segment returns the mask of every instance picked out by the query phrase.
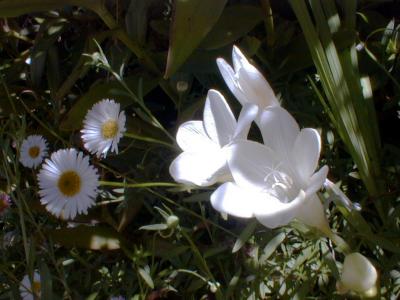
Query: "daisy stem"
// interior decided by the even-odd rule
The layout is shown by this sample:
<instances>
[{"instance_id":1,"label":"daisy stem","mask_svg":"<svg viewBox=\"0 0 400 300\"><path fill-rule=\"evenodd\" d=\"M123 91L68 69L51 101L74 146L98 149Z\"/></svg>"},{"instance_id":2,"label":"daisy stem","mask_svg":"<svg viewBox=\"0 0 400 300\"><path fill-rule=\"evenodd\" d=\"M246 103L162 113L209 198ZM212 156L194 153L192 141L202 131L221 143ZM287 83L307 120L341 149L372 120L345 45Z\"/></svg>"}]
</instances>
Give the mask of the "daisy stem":
<instances>
[{"instance_id":1,"label":"daisy stem","mask_svg":"<svg viewBox=\"0 0 400 300\"><path fill-rule=\"evenodd\" d=\"M151 137L146 137L134 134L135 133L124 133L124 136L127 137L134 139L135 139L152 143L155 143L163 145L173 149L175 149L175 146L166 142L157 139L149 138Z\"/></svg>"},{"instance_id":2,"label":"daisy stem","mask_svg":"<svg viewBox=\"0 0 400 300\"><path fill-rule=\"evenodd\" d=\"M176 187L180 186L179 184L166 182L156 182L136 183L131 183L119 182L103 181L99 181L99 184L103 186L123 187L128 188L140 188L159 187Z\"/></svg>"}]
</instances>

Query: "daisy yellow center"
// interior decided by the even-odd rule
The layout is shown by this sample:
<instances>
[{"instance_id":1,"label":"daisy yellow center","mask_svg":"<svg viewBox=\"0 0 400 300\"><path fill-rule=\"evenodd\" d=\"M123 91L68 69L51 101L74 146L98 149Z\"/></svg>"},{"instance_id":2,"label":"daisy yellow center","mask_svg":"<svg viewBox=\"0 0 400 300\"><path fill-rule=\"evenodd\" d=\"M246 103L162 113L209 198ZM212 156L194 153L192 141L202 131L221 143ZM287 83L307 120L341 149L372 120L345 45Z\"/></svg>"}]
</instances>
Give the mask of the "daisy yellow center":
<instances>
[{"instance_id":1,"label":"daisy yellow center","mask_svg":"<svg viewBox=\"0 0 400 300\"><path fill-rule=\"evenodd\" d=\"M102 126L102 134L104 138L109 139L114 138L116 135L119 129L118 124L115 120L107 120Z\"/></svg>"},{"instance_id":2,"label":"daisy yellow center","mask_svg":"<svg viewBox=\"0 0 400 300\"><path fill-rule=\"evenodd\" d=\"M37 281L34 281L32 285L32 291L34 295L39 296L41 292L41 283Z\"/></svg>"},{"instance_id":3,"label":"daisy yellow center","mask_svg":"<svg viewBox=\"0 0 400 300\"><path fill-rule=\"evenodd\" d=\"M31 158L37 158L40 152L40 148L38 146L34 146L30 148L29 149L29 154Z\"/></svg>"},{"instance_id":4,"label":"daisy yellow center","mask_svg":"<svg viewBox=\"0 0 400 300\"><path fill-rule=\"evenodd\" d=\"M61 192L64 196L71 197L75 195L80 192L81 186L81 178L76 171L65 171L60 177L58 181L58 187Z\"/></svg>"}]
</instances>

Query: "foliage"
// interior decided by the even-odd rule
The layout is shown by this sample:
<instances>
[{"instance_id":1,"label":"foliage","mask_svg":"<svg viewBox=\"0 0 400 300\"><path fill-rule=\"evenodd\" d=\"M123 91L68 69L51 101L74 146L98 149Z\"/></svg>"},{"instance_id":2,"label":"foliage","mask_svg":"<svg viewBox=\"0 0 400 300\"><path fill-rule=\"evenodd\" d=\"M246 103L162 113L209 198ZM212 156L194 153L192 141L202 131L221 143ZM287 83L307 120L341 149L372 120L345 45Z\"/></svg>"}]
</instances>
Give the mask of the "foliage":
<instances>
[{"instance_id":1,"label":"foliage","mask_svg":"<svg viewBox=\"0 0 400 300\"><path fill-rule=\"evenodd\" d=\"M219 74L215 60L220 56L230 61L232 45L238 45L266 77L286 108L295 116L301 126L317 128L323 138L322 164L330 167L330 179L338 184L351 200L361 204L362 211L350 211L334 196L321 192L329 213L330 226L354 249L370 259L380 273L377 299L398 299L400 292L400 185L400 142L398 137L400 102L399 66L400 40L399 5L397 1L309 1L237 0L223 1L111 0L107 1L85 0L0 0L0 145L1 153L0 182L1 192L11 196L12 206L0 216L0 299L19 299L19 284L24 275L39 271L42 278L42 299L108 299L112 296L124 295L128 299L341 299L336 287L344 256L342 249L299 223L273 230L256 223L231 217L225 219L210 207L209 199L213 188L190 187L173 183L168 171L169 164L180 152L174 137L178 126L188 119L200 119L207 89L214 88L222 91L236 113L240 107ZM29 134L41 134L48 140L49 152L68 147L84 150L80 133L86 111L103 98L115 99L127 115L127 132L119 145L120 154L108 154L106 159L90 158L101 177L100 193L94 208L70 222L53 218L39 202L37 171L24 168L19 162L19 146ZM257 137L259 133L252 129L250 136Z\"/></svg>"}]
</instances>

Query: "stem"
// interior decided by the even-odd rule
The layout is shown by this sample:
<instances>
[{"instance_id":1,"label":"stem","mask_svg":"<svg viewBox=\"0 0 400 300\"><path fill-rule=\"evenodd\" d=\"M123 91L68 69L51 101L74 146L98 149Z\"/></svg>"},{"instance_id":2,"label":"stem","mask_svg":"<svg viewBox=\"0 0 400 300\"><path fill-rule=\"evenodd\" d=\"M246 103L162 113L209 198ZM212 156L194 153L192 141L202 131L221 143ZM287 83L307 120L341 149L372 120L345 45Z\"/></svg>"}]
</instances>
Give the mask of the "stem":
<instances>
[{"instance_id":1,"label":"stem","mask_svg":"<svg viewBox=\"0 0 400 300\"><path fill-rule=\"evenodd\" d=\"M350 247L344 239L339 236L339 235L332 232L328 235L328 237L337 247L339 251L346 255L350 254L352 252Z\"/></svg>"},{"instance_id":2,"label":"stem","mask_svg":"<svg viewBox=\"0 0 400 300\"><path fill-rule=\"evenodd\" d=\"M140 188L159 187L179 187L180 185L175 183L163 182L155 182L137 183L133 183L117 182L103 181L99 181L99 184L103 186L121 187L130 188Z\"/></svg>"},{"instance_id":3,"label":"stem","mask_svg":"<svg viewBox=\"0 0 400 300\"><path fill-rule=\"evenodd\" d=\"M166 142L157 139L149 138L151 137L146 137L134 134L135 133L124 133L124 136L134 139L135 139L148 142L160 144L170 148L175 149L175 146L172 145Z\"/></svg>"}]
</instances>

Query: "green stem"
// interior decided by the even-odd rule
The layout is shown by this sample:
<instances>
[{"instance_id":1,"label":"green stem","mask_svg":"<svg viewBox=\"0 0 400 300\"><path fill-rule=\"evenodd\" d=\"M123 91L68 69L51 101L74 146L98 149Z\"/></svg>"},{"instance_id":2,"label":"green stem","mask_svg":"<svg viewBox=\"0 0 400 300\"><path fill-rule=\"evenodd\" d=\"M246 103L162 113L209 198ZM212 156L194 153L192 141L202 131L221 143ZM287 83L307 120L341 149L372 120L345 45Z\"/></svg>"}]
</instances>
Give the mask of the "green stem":
<instances>
[{"instance_id":1,"label":"green stem","mask_svg":"<svg viewBox=\"0 0 400 300\"><path fill-rule=\"evenodd\" d=\"M146 137L134 134L135 133L124 133L124 136L135 139L152 143L156 143L162 145L163 145L170 148L175 149L175 146L172 145L166 142L157 139L149 138L151 137Z\"/></svg>"},{"instance_id":2,"label":"green stem","mask_svg":"<svg viewBox=\"0 0 400 300\"><path fill-rule=\"evenodd\" d=\"M346 255L350 254L352 251L350 247L345 240L338 235L338 234L331 232L328 236L328 237L337 247L339 251Z\"/></svg>"},{"instance_id":3,"label":"green stem","mask_svg":"<svg viewBox=\"0 0 400 300\"><path fill-rule=\"evenodd\" d=\"M99 181L99 184L102 186L122 187L129 188L140 188L159 187L179 187L180 185L175 183L163 182L156 182L136 183L131 183L117 182L103 181Z\"/></svg>"}]
</instances>

